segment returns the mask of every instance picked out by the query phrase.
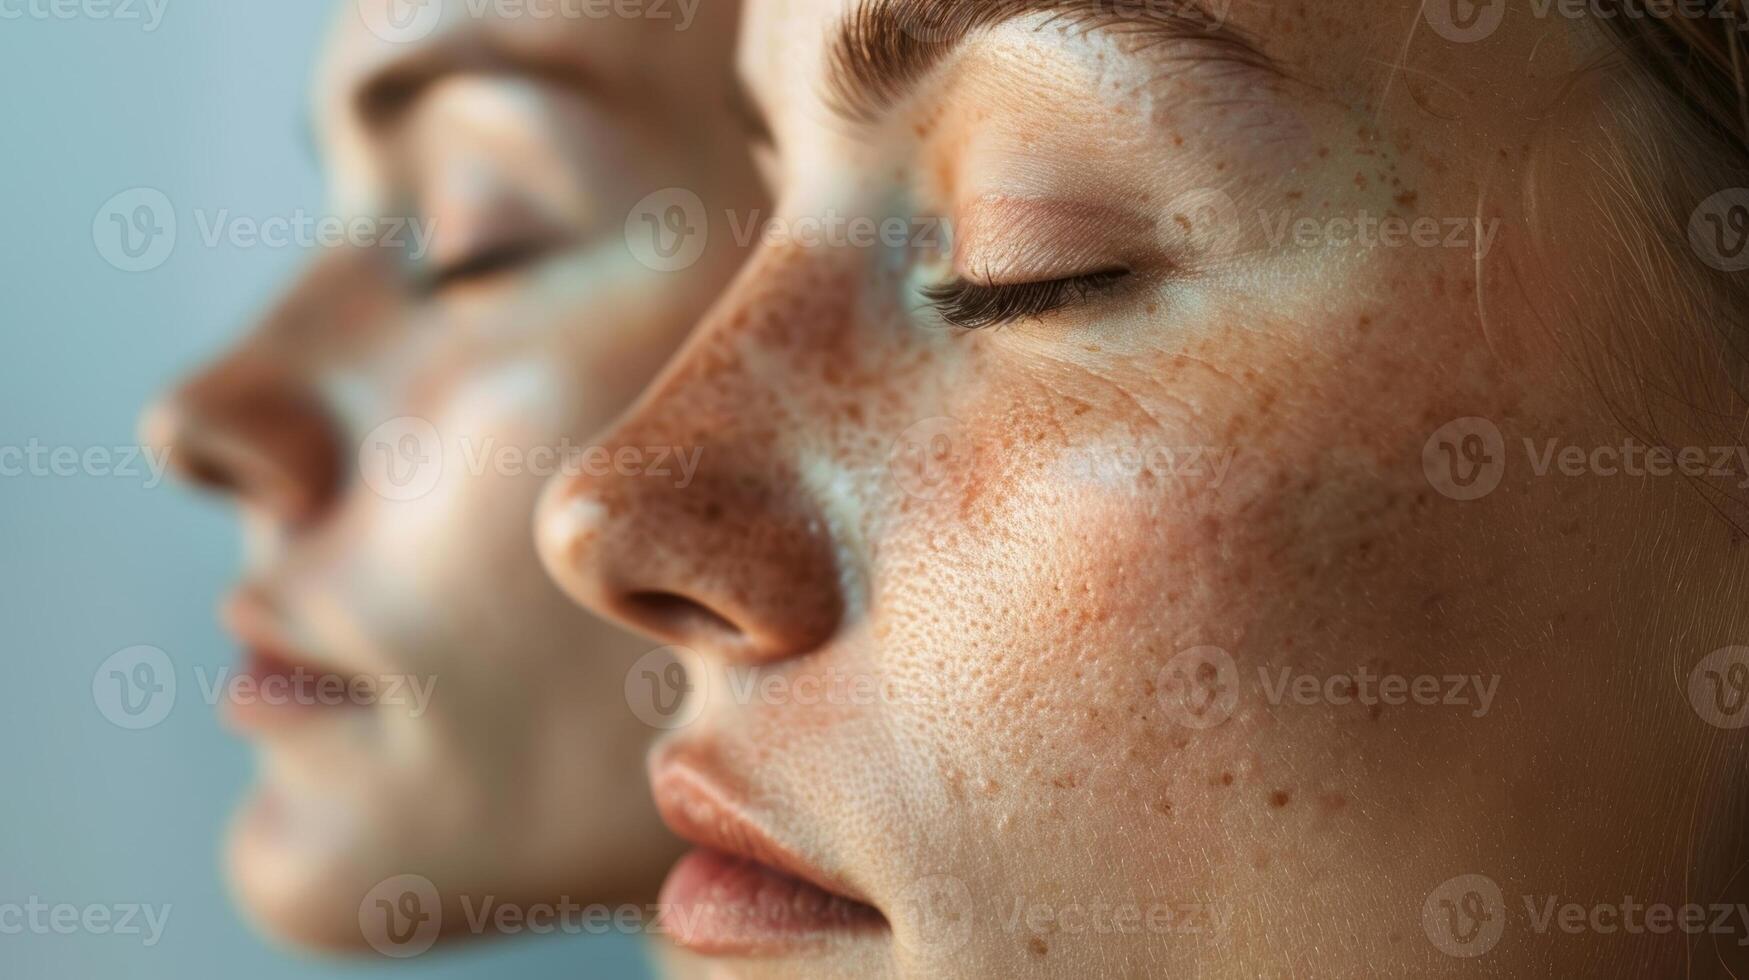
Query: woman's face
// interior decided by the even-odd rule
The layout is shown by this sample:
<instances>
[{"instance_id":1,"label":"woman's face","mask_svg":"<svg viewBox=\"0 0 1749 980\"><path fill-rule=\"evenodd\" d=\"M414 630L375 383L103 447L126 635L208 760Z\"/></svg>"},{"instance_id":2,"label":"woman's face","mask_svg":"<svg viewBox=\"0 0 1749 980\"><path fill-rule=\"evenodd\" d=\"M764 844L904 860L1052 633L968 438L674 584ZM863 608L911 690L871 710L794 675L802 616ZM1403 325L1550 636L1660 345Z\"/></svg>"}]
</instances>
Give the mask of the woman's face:
<instances>
[{"instance_id":1,"label":"woman's face","mask_svg":"<svg viewBox=\"0 0 1749 980\"><path fill-rule=\"evenodd\" d=\"M648 897L677 849L640 786L649 727L630 710L623 691L628 666L648 647L576 608L545 578L529 536L529 519L544 481L560 466L597 466L588 439L626 405L674 349L740 259L731 235L716 233L703 250L660 255L636 237L640 210L662 219L683 200L653 192L690 187L722 207L757 208L757 180L740 126L725 121L735 10L713 2L687 22L625 18L388 20L400 3L348 4L318 78L316 116L338 215L386 219L382 243L331 248L237 348L202 369L152 413L147 426L191 475L231 492L244 512L248 549L243 579L224 612L248 654L227 714L260 748L260 783L236 817L228 851L234 884L251 912L275 933L303 942L346 947L371 938L360 905L378 883L410 874L429 879L443 899L446 926L465 930L465 909L552 901L615 902ZM320 678L375 681L375 694L340 698ZM668 457L668 479L684 480L684 463Z\"/></svg>"},{"instance_id":2,"label":"woman's face","mask_svg":"<svg viewBox=\"0 0 1749 980\"><path fill-rule=\"evenodd\" d=\"M1623 95L1576 72L1599 49L1580 23L1518 11L1478 40L1411 3L1233 3L1215 29L1182 4L1004 0L752 0L743 25L741 73L769 123L778 226L675 360L606 440L610 446L682 445L703 450L690 487L617 476L556 479L539 520L543 555L566 589L593 608L691 651L703 705L651 758L658 808L678 833L712 849L684 859L665 890L683 941L736 975L1445 975L1486 967L1494 975L1666 972L1704 938L1667 930L1571 933L1542 915L1553 904L1717 902L1689 878L1718 782L1704 752L1718 738L1686 698L1690 668L1730 638L1708 609L1729 540L1685 481L1538 467L1546 448L1622 446L1569 339L1608 332L1614 311L1637 287L1603 228L1599 101ZM851 223L893 217L912 234L854 243Z\"/></svg>"}]
</instances>

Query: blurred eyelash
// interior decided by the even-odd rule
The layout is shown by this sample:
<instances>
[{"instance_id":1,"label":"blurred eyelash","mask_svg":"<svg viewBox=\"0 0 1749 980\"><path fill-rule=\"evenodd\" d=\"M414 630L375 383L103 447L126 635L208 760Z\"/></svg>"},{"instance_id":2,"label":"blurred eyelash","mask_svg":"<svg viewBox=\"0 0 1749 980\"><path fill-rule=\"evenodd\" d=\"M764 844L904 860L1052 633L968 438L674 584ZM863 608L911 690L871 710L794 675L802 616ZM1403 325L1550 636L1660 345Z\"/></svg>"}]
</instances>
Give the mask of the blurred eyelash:
<instances>
[{"instance_id":1,"label":"blurred eyelash","mask_svg":"<svg viewBox=\"0 0 1749 980\"><path fill-rule=\"evenodd\" d=\"M554 242L536 239L516 240L476 252L431 273L427 281L427 290L432 293L440 293L452 287L510 272L534 262L553 250Z\"/></svg>"},{"instance_id":2,"label":"blurred eyelash","mask_svg":"<svg viewBox=\"0 0 1749 980\"><path fill-rule=\"evenodd\" d=\"M1004 324L1041 318L1113 286L1130 275L1128 269L1111 269L1056 280L1010 285L985 284L962 279L924 290L924 297L943 319L951 325L968 330L981 329Z\"/></svg>"}]
</instances>

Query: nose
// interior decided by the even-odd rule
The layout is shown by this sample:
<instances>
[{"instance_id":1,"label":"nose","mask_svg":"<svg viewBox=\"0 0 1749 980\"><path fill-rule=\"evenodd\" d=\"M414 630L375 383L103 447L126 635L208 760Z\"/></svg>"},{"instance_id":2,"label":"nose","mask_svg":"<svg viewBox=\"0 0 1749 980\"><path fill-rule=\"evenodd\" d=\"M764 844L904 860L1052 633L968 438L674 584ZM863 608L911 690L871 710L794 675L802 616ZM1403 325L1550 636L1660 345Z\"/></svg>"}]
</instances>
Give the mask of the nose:
<instances>
[{"instance_id":1,"label":"nose","mask_svg":"<svg viewBox=\"0 0 1749 980\"><path fill-rule=\"evenodd\" d=\"M220 492L288 523L306 523L319 517L335 500L344 470L338 426L294 346L283 342L287 319L302 321L308 339L309 296L298 295L302 288L242 344L180 384L145 410L140 425L142 439L149 447L167 454L172 472L195 486Z\"/></svg>"},{"instance_id":2,"label":"nose","mask_svg":"<svg viewBox=\"0 0 1749 980\"><path fill-rule=\"evenodd\" d=\"M305 523L317 517L334 498L340 470L336 442L329 420L313 393L301 390L272 365L229 362L211 368L154 404L140 423L145 444L168 455L172 471L190 484L223 493L290 523Z\"/></svg>"},{"instance_id":3,"label":"nose","mask_svg":"<svg viewBox=\"0 0 1749 980\"><path fill-rule=\"evenodd\" d=\"M805 655L823 646L838 631L845 607L835 535L818 502L798 477L797 439L787 433L780 400L751 366L766 359L746 355L748 311L734 296L726 297L636 407L587 455L606 464L556 478L548 487L536 520L540 553L551 575L570 596L599 614L664 642L692 647L734 663L759 664ZM688 453L697 468L690 480L665 476L643 465L662 453Z\"/></svg>"}]
</instances>

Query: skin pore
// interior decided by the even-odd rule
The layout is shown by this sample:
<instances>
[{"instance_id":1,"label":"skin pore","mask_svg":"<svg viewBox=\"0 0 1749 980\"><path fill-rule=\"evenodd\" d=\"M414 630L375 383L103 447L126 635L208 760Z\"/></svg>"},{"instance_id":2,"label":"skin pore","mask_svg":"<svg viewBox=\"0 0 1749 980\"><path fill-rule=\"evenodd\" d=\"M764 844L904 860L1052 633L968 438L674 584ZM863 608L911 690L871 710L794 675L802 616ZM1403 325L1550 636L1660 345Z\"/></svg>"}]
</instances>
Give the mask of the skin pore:
<instances>
[{"instance_id":1,"label":"skin pore","mask_svg":"<svg viewBox=\"0 0 1749 980\"><path fill-rule=\"evenodd\" d=\"M371 941L359 910L378 883L408 874L428 879L441 899L444 930L461 934L502 906L647 902L679 846L657 820L643 782L642 759L653 730L627 706L625 673L649 645L574 607L547 581L528 536L530 513L562 447L580 451L656 372L737 266L744 252L721 233L685 268L642 262L628 241L627 218L654 191L688 187L722 207L758 208L758 180L740 126L727 111L736 5L713 2L680 24L662 19L473 17L465 5L447 5L440 20L396 31L390 4L346 3L315 81L316 132L338 216L404 219L425 237L417 255L413 236L328 249L236 347L202 368L150 412L144 426L190 477L231 494L243 514L247 546L241 585L224 606L251 675L411 678L430 695L296 711L264 709L256 697L226 708L259 749L259 782L236 815L227 847L232 885L249 914L274 935L301 944L350 950ZM404 495L406 465L440 459L429 485Z\"/></svg>"},{"instance_id":2,"label":"skin pore","mask_svg":"<svg viewBox=\"0 0 1749 980\"><path fill-rule=\"evenodd\" d=\"M1659 118L1591 25L1516 5L1485 40L1450 41L1413 5L1276 0L1230 4L1218 29L1167 22L1178 4L750 0L740 70L771 131L764 162L785 228L833 215L951 226L952 240L888 245L770 237L606 443L702 448L699 477L687 488L622 476L556 478L541 509L541 550L556 579L586 606L695 653L702 713L656 748L649 767L663 816L687 839L788 872L879 912L881 923L787 933L721 897L686 890L702 865L684 865L668 888L706 922L690 943L722 976L1364 976L1718 975L1743 959L1735 934L1559 925L1546 908L1738 902L1737 733L1706 723L1686 692L1696 662L1736 640L1737 537L1688 479L1536 467L1525 446L1616 447L1636 427L1633 371L1598 371L1599 357L1661 324L1623 321L1623 309L1681 309L1642 256L1683 227L1619 228L1623 180L1659 180L1619 166L1612 151L1662 134L1623 126ZM1496 488L1472 496L1442 447L1504 462ZM1360 700L1360 686L1436 678L1434 699ZM1384 219L1434 222L1418 240L1383 232Z\"/></svg>"}]
</instances>

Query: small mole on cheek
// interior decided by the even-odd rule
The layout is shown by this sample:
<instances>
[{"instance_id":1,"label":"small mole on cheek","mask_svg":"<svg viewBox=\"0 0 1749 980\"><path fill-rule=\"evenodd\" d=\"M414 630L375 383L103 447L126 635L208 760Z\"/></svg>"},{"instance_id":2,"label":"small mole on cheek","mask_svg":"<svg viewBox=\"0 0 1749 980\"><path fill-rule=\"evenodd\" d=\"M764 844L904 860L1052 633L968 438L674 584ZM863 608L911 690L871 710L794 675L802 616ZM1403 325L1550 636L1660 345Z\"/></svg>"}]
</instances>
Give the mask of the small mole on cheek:
<instances>
[{"instance_id":1,"label":"small mole on cheek","mask_svg":"<svg viewBox=\"0 0 1749 980\"><path fill-rule=\"evenodd\" d=\"M1035 956L1044 957L1048 952L1048 944L1040 937L1034 936L1029 941L1028 946L1030 953Z\"/></svg>"},{"instance_id":2,"label":"small mole on cheek","mask_svg":"<svg viewBox=\"0 0 1749 980\"><path fill-rule=\"evenodd\" d=\"M1233 774L1230 772L1223 772L1218 779L1219 784L1223 786L1231 786L1234 780Z\"/></svg>"},{"instance_id":3,"label":"small mole on cheek","mask_svg":"<svg viewBox=\"0 0 1749 980\"><path fill-rule=\"evenodd\" d=\"M1270 794L1270 805L1274 808L1283 808L1290 802L1290 796L1288 792L1284 790L1276 790Z\"/></svg>"}]
</instances>

